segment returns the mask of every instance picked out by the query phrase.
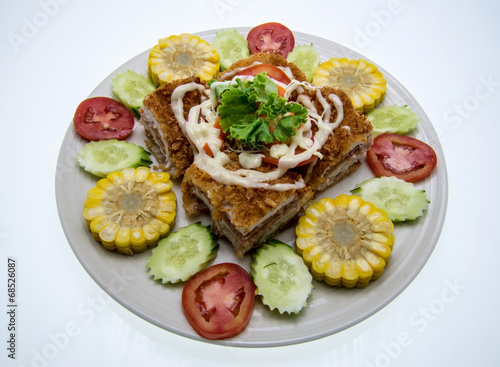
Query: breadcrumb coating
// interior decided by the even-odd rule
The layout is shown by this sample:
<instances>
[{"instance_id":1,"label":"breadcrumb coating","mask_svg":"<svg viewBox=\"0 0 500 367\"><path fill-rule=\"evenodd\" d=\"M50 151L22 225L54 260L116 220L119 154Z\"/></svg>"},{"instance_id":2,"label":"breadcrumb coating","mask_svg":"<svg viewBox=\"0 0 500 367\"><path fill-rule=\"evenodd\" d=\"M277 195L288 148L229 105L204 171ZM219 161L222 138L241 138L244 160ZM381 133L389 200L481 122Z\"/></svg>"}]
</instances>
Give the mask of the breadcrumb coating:
<instances>
[{"instance_id":1,"label":"breadcrumb coating","mask_svg":"<svg viewBox=\"0 0 500 367\"><path fill-rule=\"evenodd\" d=\"M178 178L184 175L187 168L192 164L194 157L192 148L188 138L184 135L180 126L176 119L171 106L171 97L173 92L178 86L192 82L198 83L208 88L208 85L197 77L193 77L188 79L176 80L166 84L158 88L144 99L143 104L143 108L151 112L158 125L161 130L166 141L161 141L161 137L153 137L154 132L148 128L148 122L143 112L140 122L145 126L148 139L146 143L159 162L164 164L165 159L169 160L172 168L160 167L168 171L172 178ZM183 100L184 110L184 117L187 119L189 112L191 108L200 104L202 100L202 92L198 90L186 92ZM168 149L168 157L160 156L157 149L152 149L154 145L164 144L163 149Z\"/></svg>"},{"instance_id":2,"label":"breadcrumb coating","mask_svg":"<svg viewBox=\"0 0 500 367\"><path fill-rule=\"evenodd\" d=\"M361 163L359 158L371 144L371 134L372 126L365 116L355 110L348 95L340 90L325 86L320 87L321 94L329 101L328 95L335 94L341 99L343 107L343 120L333 132L321 149L322 159L316 159L310 164L290 170L278 180L268 183L295 183L302 178L306 184L305 188L283 191L227 185L216 181L200 167L193 164L194 159L192 149L188 139L184 136L170 105L172 93L177 86L194 81L203 84L197 77L173 82L162 86L144 100L144 108L150 110L160 126L166 141L162 142L147 128L148 144L157 149L158 145L165 144L168 149L169 171L173 178L182 177L183 207L187 214L195 215L208 210L214 223L214 230L218 235L227 237L232 243L238 256L242 256L285 225L321 190L334 184L358 168ZM234 63L224 72L219 74L218 78L232 77L238 69L260 62L288 68L294 78L302 82L308 82L305 74L295 65L286 61L281 55L270 53L259 53ZM202 96L200 90L186 93L184 100L184 113L186 120L190 108L200 104ZM241 168L237 155L226 151L232 160L224 167L232 171ZM320 115L324 109L314 91L307 92ZM276 167L264 162L257 170L270 171ZM334 122L338 115L332 102L330 122ZM141 117L141 122L147 127L147 121ZM293 93L292 100L297 96ZM313 131L318 128L313 125Z\"/></svg>"}]
</instances>

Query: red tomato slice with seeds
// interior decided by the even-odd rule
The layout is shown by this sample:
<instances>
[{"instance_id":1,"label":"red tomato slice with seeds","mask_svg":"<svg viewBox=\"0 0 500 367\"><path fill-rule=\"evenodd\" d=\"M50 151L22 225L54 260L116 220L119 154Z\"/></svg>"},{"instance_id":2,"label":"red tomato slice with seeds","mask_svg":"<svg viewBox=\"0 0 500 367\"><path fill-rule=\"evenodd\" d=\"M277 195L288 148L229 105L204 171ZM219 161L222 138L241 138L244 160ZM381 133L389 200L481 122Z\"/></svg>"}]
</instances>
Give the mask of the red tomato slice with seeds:
<instances>
[{"instance_id":1,"label":"red tomato slice with seeds","mask_svg":"<svg viewBox=\"0 0 500 367\"><path fill-rule=\"evenodd\" d=\"M372 169L377 176L394 176L408 182L415 182L428 176L436 166L437 162L437 157L433 149L425 143L417 139L403 135L390 133L386 133L376 137L371 148L367 153L367 159Z\"/></svg>"},{"instance_id":2,"label":"red tomato slice with seeds","mask_svg":"<svg viewBox=\"0 0 500 367\"><path fill-rule=\"evenodd\" d=\"M279 23L272 22L268 23L262 24L251 29L247 36L248 45L251 55L260 52L271 52L281 54L285 59L289 52L293 50L295 44L295 40L293 34L289 28Z\"/></svg>"},{"instance_id":3,"label":"red tomato slice with seeds","mask_svg":"<svg viewBox=\"0 0 500 367\"><path fill-rule=\"evenodd\" d=\"M113 139L124 140L131 134L135 123L134 117L131 111L126 108L123 104L111 98L105 97L93 97L82 101L76 110L73 121L75 128L79 135L88 140L93 141Z\"/></svg>"},{"instance_id":4,"label":"red tomato slice with seeds","mask_svg":"<svg viewBox=\"0 0 500 367\"><path fill-rule=\"evenodd\" d=\"M266 73L269 78L287 85L292 81L285 72L280 68L273 65L267 64L258 64L249 67L239 72L237 75L243 75L256 76L257 74Z\"/></svg>"},{"instance_id":5,"label":"red tomato slice with seeds","mask_svg":"<svg viewBox=\"0 0 500 367\"><path fill-rule=\"evenodd\" d=\"M248 325L253 309L255 298L255 285L249 273L239 265L232 263L221 263L209 267L196 274L186 282L182 295L182 307L187 320L196 332L201 336L208 339L215 340L230 338L240 334Z\"/></svg>"}]
</instances>

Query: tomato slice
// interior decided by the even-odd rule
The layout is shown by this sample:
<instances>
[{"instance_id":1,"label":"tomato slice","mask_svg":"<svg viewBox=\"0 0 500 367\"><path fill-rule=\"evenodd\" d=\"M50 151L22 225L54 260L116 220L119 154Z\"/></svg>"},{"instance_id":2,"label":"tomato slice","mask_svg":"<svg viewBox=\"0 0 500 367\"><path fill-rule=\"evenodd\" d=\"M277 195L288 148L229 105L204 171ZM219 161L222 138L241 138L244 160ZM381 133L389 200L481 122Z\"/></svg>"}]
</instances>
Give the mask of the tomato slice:
<instances>
[{"instance_id":1,"label":"tomato slice","mask_svg":"<svg viewBox=\"0 0 500 367\"><path fill-rule=\"evenodd\" d=\"M79 135L88 140L93 141L113 139L124 140L131 134L135 123L134 117L131 111L126 108L123 104L111 98L105 97L93 97L82 101L76 110L73 121L75 128Z\"/></svg>"},{"instance_id":2,"label":"tomato slice","mask_svg":"<svg viewBox=\"0 0 500 367\"><path fill-rule=\"evenodd\" d=\"M187 320L196 332L202 337L213 340L231 338L241 333L248 325L253 309L255 298L255 285L249 273L239 265L232 263L221 263L209 267L196 274L186 282L182 295L182 307Z\"/></svg>"},{"instance_id":3,"label":"tomato slice","mask_svg":"<svg viewBox=\"0 0 500 367\"><path fill-rule=\"evenodd\" d=\"M437 157L433 149L425 143L417 139L408 136L392 133L386 133L376 137L371 148L367 153L367 159L372 169L377 176L394 176L409 182L415 182L428 176L436 166L437 162Z\"/></svg>"},{"instance_id":4,"label":"tomato slice","mask_svg":"<svg viewBox=\"0 0 500 367\"><path fill-rule=\"evenodd\" d=\"M295 40L293 34L289 28L279 23L272 22L268 23L262 24L251 29L247 36L248 45L251 55L260 52L271 52L281 54L285 59L289 52L293 50L295 44Z\"/></svg>"},{"instance_id":5,"label":"tomato slice","mask_svg":"<svg viewBox=\"0 0 500 367\"><path fill-rule=\"evenodd\" d=\"M287 85L292 81L285 72L280 68L270 64L258 64L249 67L241 71L236 75L244 75L255 76L261 73L267 73L268 77L284 84Z\"/></svg>"}]
</instances>

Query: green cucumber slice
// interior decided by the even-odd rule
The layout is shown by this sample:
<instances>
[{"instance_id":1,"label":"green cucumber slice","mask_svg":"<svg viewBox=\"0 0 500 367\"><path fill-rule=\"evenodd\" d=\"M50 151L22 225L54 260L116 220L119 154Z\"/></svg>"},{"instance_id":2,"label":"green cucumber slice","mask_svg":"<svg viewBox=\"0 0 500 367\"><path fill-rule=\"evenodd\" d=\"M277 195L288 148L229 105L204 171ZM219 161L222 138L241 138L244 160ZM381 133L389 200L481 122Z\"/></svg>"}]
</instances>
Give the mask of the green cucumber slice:
<instances>
[{"instance_id":1,"label":"green cucumber slice","mask_svg":"<svg viewBox=\"0 0 500 367\"><path fill-rule=\"evenodd\" d=\"M115 139L92 141L79 150L76 159L79 165L86 171L98 177L105 177L112 172L121 170L127 168L136 168L140 166L145 166L149 167L152 163L150 159L150 153L140 146Z\"/></svg>"},{"instance_id":2,"label":"green cucumber slice","mask_svg":"<svg viewBox=\"0 0 500 367\"><path fill-rule=\"evenodd\" d=\"M271 310L277 309L281 314L285 313L291 313L298 314L301 309L307 305L307 300L313 288L312 281L312 276L309 271L302 258L288 245L278 240L270 240L258 248L253 255L253 260L250 265L252 269L250 273L256 286L256 294L260 295L264 304L268 306Z\"/></svg>"},{"instance_id":3,"label":"green cucumber slice","mask_svg":"<svg viewBox=\"0 0 500 367\"><path fill-rule=\"evenodd\" d=\"M152 250L152 254L147 260L146 267L150 268L149 274L153 276L154 280L160 280L164 283L177 283L189 280L195 274L207 267L207 263L216 256L219 246L213 233L210 226L204 226L199 222L180 228L177 232L173 232L167 237L160 240L157 247Z\"/></svg>"},{"instance_id":4,"label":"green cucumber slice","mask_svg":"<svg viewBox=\"0 0 500 367\"><path fill-rule=\"evenodd\" d=\"M116 74L115 76L111 81L112 91L116 98L121 101L124 105L138 116L140 116L139 109L142 108L142 103L145 97L156 89L156 87L148 78L143 75L130 70L129 70Z\"/></svg>"},{"instance_id":5,"label":"green cucumber slice","mask_svg":"<svg viewBox=\"0 0 500 367\"><path fill-rule=\"evenodd\" d=\"M223 71L230 67L231 64L238 60L249 57L250 53L249 52L247 40L235 29L231 30L229 29L225 29L219 32L216 32L212 45L219 55L220 57L219 63L221 67L221 71Z\"/></svg>"},{"instance_id":6,"label":"green cucumber slice","mask_svg":"<svg viewBox=\"0 0 500 367\"><path fill-rule=\"evenodd\" d=\"M416 128L417 125L420 119L415 112L406 106L389 105L391 106L385 106L379 107L367 113L366 116L373 126L372 138L384 133L390 133L405 134Z\"/></svg>"},{"instance_id":7,"label":"green cucumber slice","mask_svg":"<svg viewBox=\"0 0 500 367\"><path fill-rule=\"evenodd\" d=\"M320 55L312 43L309 45L301 45L295 46L293 50L289 53L286 60L294 64L302 70L306 76L309 82L311 82L314 75L315 70L320 64Z\"/></svg>"},{"instance_id":8,"label":"green cucumber slice","mask_svg":"<svg viewBox=\"0 0 500 367\"><path fill-rule=\"evenodd\" d=\"M423 215L423 211L427 209L427 206L430 202L424 190L418 190L413 184L394 177L379 176L359 183L355 189L351 190L352 193L371 203L376 207L386 212L387 215L393 222L414 220Z\"/></svg>"}]
</instances>

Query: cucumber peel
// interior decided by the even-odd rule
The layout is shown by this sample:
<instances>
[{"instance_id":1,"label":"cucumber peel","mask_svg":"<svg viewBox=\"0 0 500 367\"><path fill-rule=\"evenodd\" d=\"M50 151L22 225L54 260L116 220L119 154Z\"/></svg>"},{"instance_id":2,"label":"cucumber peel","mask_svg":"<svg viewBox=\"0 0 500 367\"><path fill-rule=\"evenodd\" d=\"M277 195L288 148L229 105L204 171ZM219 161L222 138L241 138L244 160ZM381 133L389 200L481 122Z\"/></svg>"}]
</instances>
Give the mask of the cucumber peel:
<instances>
[{"instance_id":1,"label":"cucumber peel","mask_svg":"<svg viewBox=\"0 0 500 367\"><path fill-rule=\"evenodd\" d=\"M78 153L76 159L79 165L86 171L98 177L104 177L113 172L122 170L126 168L136 168L140 166L145 166L149 167L152 163L150 156L152 154L140 146L115 139L93 141L86 144Z\"/></svg>"},{"instance_id":2,"label":"cucumber peel","mask_svg":"<svg viewBox=\"0 0 500 367\"><path fill-rule=\"evenodd\" d=\"M126 106L130 110L138 116L140 116L139 110L142 106L143 99L149 94L155 91L156 87L148 78L143 75L130 70L127 70L115 75L111 81L112 91L116 98Z\"/></svg>"},{"instance_id":3,"label":"cucumber peel","mask_svg":"<svg viewBox=\"0 0 500 367\"><path fill-rule=\"evenodd\" d=\"M289 53L286 60L296 65L306 76L309 82L311 82L314 75L315 70L320 64L320 55L313 44L308 45L301 45L295 46L293 50Z\"/></svg>"},{"instance_id":4,"label":"cucumber peel","mask_svg":"<svg viewBox=\"0 0 500 367\"><path fill-rule=\"evenodd\" d=\"M164 283L177 283L189 280L195 274L207 267L207 263L217 255L218 249L217 237L211 230L211 226L203 226L200 222L196 222L181 228L176 232L170 233L168 237L162 239L158 242L158 246L152 250L152 254L147 260L146 267L150 268L149 274L153 276L154 280L160 280Z\"/></svg>"},{"instance_id":5,"label":"cucumber peel","mask_svg":"<svg viewBox=\"0 0 500 367\"><path fill-rule=\"evenodd\" d=\"M420 120L416 113L407 106L390 105L379 107L367 113L366 116L373 126L372 137L375 137L384 133L390 133L405 134L416 128L419 121Z\"/></svg>"},{"instance_id":6,"label":"cucumber peel","mask_svg":"<svg viewBox=\"0 0 500 367\"><path fill-rule=\"evenodd\" d=\"M250 53L249 54L248 41L235 29L225 29L216 33L212 45L219 55L219 62L221 67L221 71L228 69L231 65L233 63L238 60L249 57Z\"/></svg>"},{"instance_id":7,"label":"cucumber peel","mask_svg":"<svg viewBox=\"0 0 500 367\"><path fill-rule=\"evenodd\" d=\"M289 245L277 240L270 240L259 247L253 255L253 259L250 265L252 269L250 273L256 286L256 294L261 296L262 302L272 310L277 309L281 313L298 314L302 308L307 305L307 300L313 289L312 276L302 258Z\"/></svg>"},{"instance_id":8,"label":"cucumber peel","mask_svg":"<svg viewBox=\"0 0 500 367\"><path fill-rule=\"evenodd\" d=\"M369 179L358 184L355 189L351 190L352 193L371 203L376 207L386 212L388 218L395 222L402 221L411 221L423 215L423 211L427 209L427 206L430 202L424 190L418 190L412 183L393 177L380 176L380 177Z\"/></svg>"}]
</instances>

